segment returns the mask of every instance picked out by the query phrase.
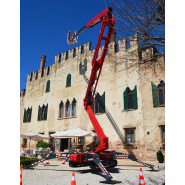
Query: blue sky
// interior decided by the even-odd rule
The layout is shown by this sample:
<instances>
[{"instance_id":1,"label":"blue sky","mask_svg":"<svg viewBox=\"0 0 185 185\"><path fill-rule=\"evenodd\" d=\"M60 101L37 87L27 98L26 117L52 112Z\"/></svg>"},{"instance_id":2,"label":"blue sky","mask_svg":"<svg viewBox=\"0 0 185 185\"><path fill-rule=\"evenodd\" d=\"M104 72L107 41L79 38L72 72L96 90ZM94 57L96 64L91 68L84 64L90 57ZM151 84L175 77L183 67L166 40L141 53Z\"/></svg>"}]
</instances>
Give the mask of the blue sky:
<instances>
[{"instance_id":1,"label":"blue sky","mask_svg":"<svg viewBox=\"0 0 185 185\"><path fill-rule=\"evenodd\" d=\"M77 1L75 0L20 0L20 90L26 88L27 74L39 70L40 66L40 59L42 54L46 55L46 62L45 67L53 64L55 56L59 54L75 47L91 41L91 49L95 49L99 33L101 23L92 28L87 30L80 35L77 44L68 45L66 39L68 31L80 30L83 26L95 16L105 9L106 7L104 0L92 0L94 1L81 0Z\"/></svg>"}]
</instances>

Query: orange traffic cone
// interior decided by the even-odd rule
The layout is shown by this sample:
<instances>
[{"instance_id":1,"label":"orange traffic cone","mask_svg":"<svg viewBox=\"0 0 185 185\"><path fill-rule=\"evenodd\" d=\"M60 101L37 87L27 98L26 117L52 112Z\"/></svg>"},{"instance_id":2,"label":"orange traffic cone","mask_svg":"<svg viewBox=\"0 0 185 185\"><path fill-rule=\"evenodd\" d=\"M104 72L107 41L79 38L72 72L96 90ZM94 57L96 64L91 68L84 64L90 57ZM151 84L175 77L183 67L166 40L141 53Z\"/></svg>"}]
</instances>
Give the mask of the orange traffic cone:
<instances>
[{"instance_id":1,"label":"orange traffic cone","mask_svg":"<svg viewBox=\"0 0 185 185\"><path fill-rule=\"evenodd\" d=\"M62 163L63 164L65 164L65 158Z\"/></svg>"},{"instance_id":2,"label":"orange traffic cone","mask_svg":"<svg viewBox=\"0 0 185 185\"><path fill-rule=\"evenodd\" d=\"M142 168L140 168L139 179L139 185L145 185L144 178L142 171Z\"/></svg>"},{"instance_id":3,"label":"orange traffic cone","mask_svg":"<svg viewBox=\"0 0 185 185\"><path fill-rule=\"evenodd\" d=\"M75 174L76 173L72 172L72 176L71 185L76 185Z\"/></svg>"},{"instance_id":4,"label":"orange traffic cone","mask_svg":"<svg viewBox=\"0 0 185 185\"><path fill-rule=\"evenodd\" d=\"M48 161L47 159L46 164L49 164L49 160Z\"/></svg>"}]
</instances>

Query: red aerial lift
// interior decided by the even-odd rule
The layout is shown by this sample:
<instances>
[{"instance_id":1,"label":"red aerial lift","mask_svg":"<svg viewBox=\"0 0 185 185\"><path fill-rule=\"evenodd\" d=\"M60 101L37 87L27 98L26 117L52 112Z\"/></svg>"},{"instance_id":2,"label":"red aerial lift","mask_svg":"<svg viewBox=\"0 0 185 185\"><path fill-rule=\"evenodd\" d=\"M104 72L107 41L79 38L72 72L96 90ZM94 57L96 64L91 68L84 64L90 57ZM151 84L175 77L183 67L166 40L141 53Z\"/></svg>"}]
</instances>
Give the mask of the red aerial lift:
<instances>
[{"instance_id":1,"label":"red aerial lift","mask_svg":"<svg viewBox=\"0 0 185 185\"><path fill-rule=\"evenodd\" d=\"M70 157L69 165L73 167L82 166L89 166L94 169L97 165L101 168L107 179L111 179L112 177L105 168L104 165L108 167L113 167L117 165L117 161L115 155L115 150L107 150L108 148L108 138L104 133L99 124L91 108L93 99L96 89L104 60L113 30L114 26L116 22L113 15L112 14L112 8L108 7L103 11L86 24L77 34L76 36L80 35L81 33L87 29L91 28L97 24L101 22L102 22L98 40L95 50L92 62L92 69L85 97L83 101L84 101L84 107L92 123L100 142L99 146L95 149L90 149L90 153L79 153L71 154ZM104 40L105 41L102 53L99 60L97 60L97 57L100 46L102 40ZM106 26L110 27L109 28L107 36L104 37L103 34ZM73 43L76 37L74 35L69 41L69 43ZM96 74L98 74L97 79L96 78ZM94 87L92 86L95 85Z\"/></svg>"},{"instance_id":2,"label":"red aerial lift","mask_svg":"<svg viewBox=\"0 0 185 185\"><path fill-rule=\"evenodd\" d=\"M76 35L72 36L68 42L70 44L76 43L76 39L81 33L87 29L91 28L97 24L102 22L98 40L95 50L92 62L92 69L85 97L83 100L84 102L84 107L92 123L100 142L98 147L96 149L92 149L87 153L78 153L70 154L69 166L73 167L90 166L90 168L95 168L99 166L102 171L107 179L110 180L112 177L106 169L105 167L113 167L117 166L116 154L127 155L127 157L121 157L124 158L128 158L137 162L139 162L146 166L150 168L151 166L138 160L131 154L119 153L114 150L108 150L108 137L104 133L91 108L93 99L96 89L102 68L105 57L110 40L113 29L116 22L112 13L112 8L108 7L86 24ZM97 57L100 46L102 40L105 41L102 53L97 61ZM109 27L107 36L103 36L104 31L106 26ZM95 77L98 73L97 78Z\"/></svg>"}]
</instances>

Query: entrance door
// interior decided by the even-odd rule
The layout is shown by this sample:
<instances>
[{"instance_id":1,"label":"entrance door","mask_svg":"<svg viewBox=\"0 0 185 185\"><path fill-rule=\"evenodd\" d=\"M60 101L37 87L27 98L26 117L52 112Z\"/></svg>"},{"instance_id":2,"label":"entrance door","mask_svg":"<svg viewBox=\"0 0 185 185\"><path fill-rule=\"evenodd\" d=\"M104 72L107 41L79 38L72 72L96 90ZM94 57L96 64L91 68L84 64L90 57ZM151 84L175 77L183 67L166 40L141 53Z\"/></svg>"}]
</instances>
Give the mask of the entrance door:
<instances>
[{"instance_id":1,"label":"entrance door","mask_svg":"<svg viewBox=\"0 0 185 185\"><path fill-rule=\"evenodd\" d=\"M66 150L70 150L71 145L70 147L71 143L71 138L61 138L60 145L60 150L62 151Z\"/></svg>"}]
</instances>

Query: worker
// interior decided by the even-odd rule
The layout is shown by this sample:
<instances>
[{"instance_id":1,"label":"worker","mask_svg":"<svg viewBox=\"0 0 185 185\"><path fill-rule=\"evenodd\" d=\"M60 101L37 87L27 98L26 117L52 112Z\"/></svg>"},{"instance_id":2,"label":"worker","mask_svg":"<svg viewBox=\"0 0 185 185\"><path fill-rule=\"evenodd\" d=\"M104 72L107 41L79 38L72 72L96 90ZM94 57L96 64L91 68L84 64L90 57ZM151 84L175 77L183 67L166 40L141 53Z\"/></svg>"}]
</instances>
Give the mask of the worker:
<instances>
[{"instance_id":1,"label":"worker","mask_svg":"<svg viewBox=\"0 0 185 185\"><path fill-rule=\"evenodd\" d=\"M71 38L72 34L71 36L71 32L70 29L67 35L67 41L68 45Z\"/></svg>"},{"instance_id":2,"label":"worker","mask_svg":"<svg viewBox=\"0 0 185 185\"><path fill-rule=\"evenodd\" d=\"M75 31L74 29L73 37L77 35L76 29ZM77 37L74 38L74 43L77 43Z\"/></svg>"}]
</instances>

